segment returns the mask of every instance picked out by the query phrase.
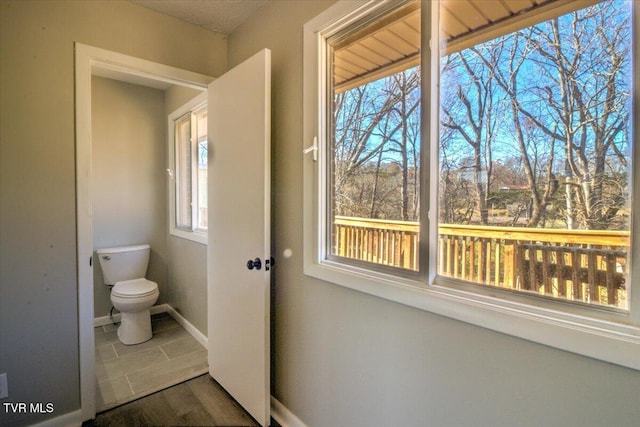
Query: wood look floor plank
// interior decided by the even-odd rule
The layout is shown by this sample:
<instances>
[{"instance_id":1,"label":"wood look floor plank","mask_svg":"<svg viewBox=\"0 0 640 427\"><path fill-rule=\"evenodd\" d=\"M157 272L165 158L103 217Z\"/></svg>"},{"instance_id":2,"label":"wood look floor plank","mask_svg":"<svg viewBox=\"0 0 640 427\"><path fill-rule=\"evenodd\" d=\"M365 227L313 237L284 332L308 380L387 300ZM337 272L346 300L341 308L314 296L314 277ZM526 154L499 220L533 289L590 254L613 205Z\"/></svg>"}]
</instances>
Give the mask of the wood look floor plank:
<instances>
[{"instance_id":1,"label":"wood look floor plank","mask_svg":"<svg viewBox=\"0 0 640 427\"><path fill-rule=\"evenodd\" d=\"M187 425L192 425L197 426L211 424L217 425L216 419L210 414L199 400L194 398L193 391L184 383L180 385L166 390L166 396L170 407L183 422Z\"/></svg>"},{"instance_id":2,"label":"wood look floor plank","mask_svg":"<svg viewBox=\"0 0 640 427\"><path fill-rule=\"evenodd\" d=\"M134 402L134 408L135 408L141 411L142 417L145 421L144 425L163 426L169 426L188 425L170 406L170 402L165 393L161 392L150 395L146 398Z\"/></svg>"},{"instance_id":3,"label":"wood look floor plank","mask_svg":"<svg viewBox=\"0 0 640 427\"><path fill-rule=\"evenodd\" d=\"M196 399L198 399L218 426L253 426L257 425L253 419L223 388L208 375L204 375L186 383Z\"/></svg>"},{"instance_id":4,"label":"wood look floor plank","mask_svg":"<svg viewBox=\"0 0 640 427\"><path fill-rule=\"evenodd\" d=\"M82 427L118 427L125 426L130 427L153 426L258 426L252 417L216 382L206 374L185 382L99 414L94 421L84 423Z\"/></svg>"}]
</instances>

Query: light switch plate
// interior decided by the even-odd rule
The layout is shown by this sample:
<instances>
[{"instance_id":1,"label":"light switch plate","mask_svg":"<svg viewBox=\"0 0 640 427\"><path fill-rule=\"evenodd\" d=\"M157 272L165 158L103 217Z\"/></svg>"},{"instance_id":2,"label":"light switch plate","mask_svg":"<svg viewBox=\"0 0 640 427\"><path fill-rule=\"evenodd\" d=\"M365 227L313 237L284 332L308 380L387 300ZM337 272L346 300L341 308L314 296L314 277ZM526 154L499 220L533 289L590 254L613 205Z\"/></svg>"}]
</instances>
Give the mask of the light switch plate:
<instances>
[{"instance_id":1,"label":"light switch plate","mask_svg":"<svg viewBox=\"0 0 640 427\"><path fill-rule=\"evenodd\" d=\"M7 375L6 373L2 373L1 375L0 373L0 399L3 399L8 397L8 392Z\"/></svg>"}]
</instances>

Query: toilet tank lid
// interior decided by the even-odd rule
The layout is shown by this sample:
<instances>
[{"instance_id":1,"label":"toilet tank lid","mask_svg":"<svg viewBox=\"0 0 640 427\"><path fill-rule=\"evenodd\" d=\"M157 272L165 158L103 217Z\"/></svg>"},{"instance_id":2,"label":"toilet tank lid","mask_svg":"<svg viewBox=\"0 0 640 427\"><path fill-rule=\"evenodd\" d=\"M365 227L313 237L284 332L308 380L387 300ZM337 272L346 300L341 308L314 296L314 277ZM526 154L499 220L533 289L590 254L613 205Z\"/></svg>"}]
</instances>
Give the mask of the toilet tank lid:
<instances>
[{"instance_id":1,"label":"toilet tank lid","mask_svg":"<svg viewBox=\"0 0 640 427\"><path fill-rule=\"evenodd\" d=\"M100 255L105 254L109 254L125 252L133 251L146 250L150 248L150 244L139 244L141 245L124 246L108 248L97 249L96 253Z\"/></svg>"}]
</instances>

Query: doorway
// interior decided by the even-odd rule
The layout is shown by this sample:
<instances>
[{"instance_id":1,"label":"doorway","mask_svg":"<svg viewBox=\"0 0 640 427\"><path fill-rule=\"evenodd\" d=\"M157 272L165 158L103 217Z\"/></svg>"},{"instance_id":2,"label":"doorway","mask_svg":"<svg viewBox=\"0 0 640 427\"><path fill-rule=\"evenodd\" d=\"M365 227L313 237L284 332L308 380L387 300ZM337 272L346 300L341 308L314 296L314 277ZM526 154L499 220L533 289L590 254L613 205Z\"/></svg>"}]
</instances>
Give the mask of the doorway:
<instances>
[{"instance_id":1,"label":"doorway","mask_svg":"<svg viewBox=\"0 0 640 427\"><path fill-rule=\"evenodd\" d=\"M96 75L135 84L159 88L176 85L204 91L214 78L207 76L85 45L76 42L75 49L76 153L77 230L78 302L80 374L80 388L82 420L94 419L96 412L95 369L94 303L93 250L92 181L91 160L92 156L91 139L91 77Z\"/></svg>"}]
</instances>

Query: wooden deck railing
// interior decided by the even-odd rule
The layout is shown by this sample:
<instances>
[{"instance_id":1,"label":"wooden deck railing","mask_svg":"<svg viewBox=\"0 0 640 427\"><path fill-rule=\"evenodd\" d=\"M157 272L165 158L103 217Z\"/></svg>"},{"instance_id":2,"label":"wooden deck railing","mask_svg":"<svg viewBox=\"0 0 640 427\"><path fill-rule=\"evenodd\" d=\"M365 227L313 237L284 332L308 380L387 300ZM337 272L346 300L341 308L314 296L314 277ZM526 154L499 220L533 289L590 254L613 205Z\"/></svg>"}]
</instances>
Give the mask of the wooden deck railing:
<instances>
[{"instance_id":1,"label":"wooden deck railing","mask_svg":"<svg viewBox=\"0 0 640 427\"><path fill-rule=\"evenodd\" d=\"M438 247L438 274L480 284L532 292L567 299L626 308L627 255L629 246L629 232L516 228L464 225L441 224L439 228ZM415 222L391 221L344 217L336 217L334 224L334 254L355 259L414 270L418 270L418 253L419 225Z\"/></svg>"},{"instance_id":2,"label":"wooden deck railing","mask_svg":"<svg viewBox=\"0 0 640 427\"><path fill-rule=\"evenodd\" d=\"M419 223L412 222L369 219L337 216L334 221L335 232L334 245L334 254L350 258L386 265L406 268L412 270L418 270Z\"/></svg>"}]
</instances>

